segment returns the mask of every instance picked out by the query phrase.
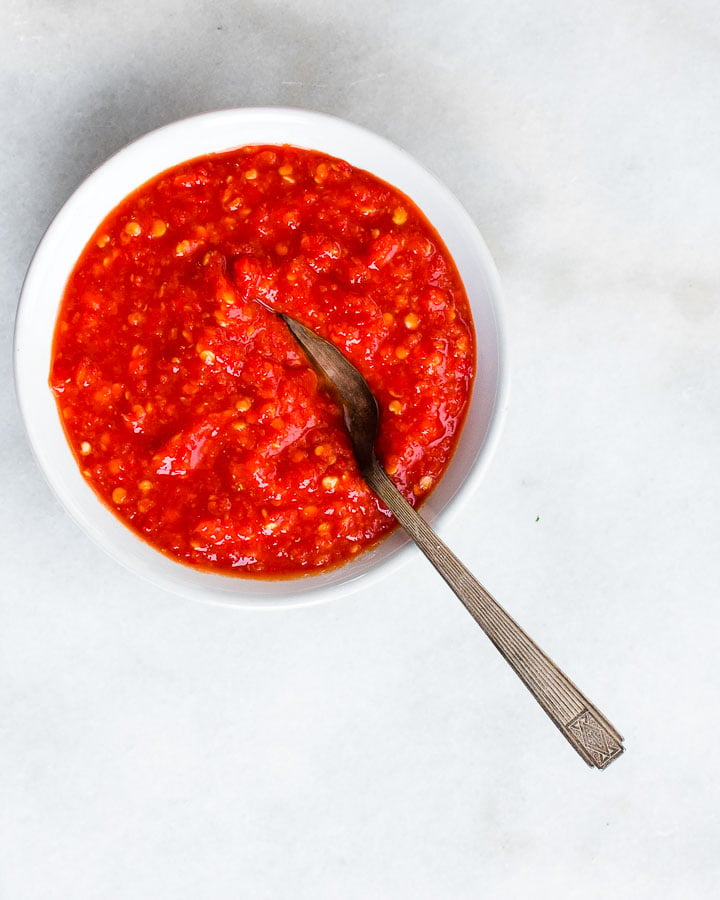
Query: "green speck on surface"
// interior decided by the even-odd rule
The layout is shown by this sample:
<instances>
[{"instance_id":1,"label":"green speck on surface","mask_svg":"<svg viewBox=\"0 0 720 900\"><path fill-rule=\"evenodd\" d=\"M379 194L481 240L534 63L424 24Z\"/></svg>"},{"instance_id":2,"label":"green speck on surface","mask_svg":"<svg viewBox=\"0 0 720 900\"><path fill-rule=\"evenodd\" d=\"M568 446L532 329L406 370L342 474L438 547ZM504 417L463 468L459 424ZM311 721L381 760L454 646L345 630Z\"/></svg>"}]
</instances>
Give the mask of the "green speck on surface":
<instances>
[{"instance_id":1,"label":"green speck on surface","mask_svg":"<svg viewBox=\"0 0 720 900\"><path fill-rule=\"evenodd\" d=\"M535 521L536 523L540 521L540 519L539 515L537 515Z\"/></svg>"}]
</instances>

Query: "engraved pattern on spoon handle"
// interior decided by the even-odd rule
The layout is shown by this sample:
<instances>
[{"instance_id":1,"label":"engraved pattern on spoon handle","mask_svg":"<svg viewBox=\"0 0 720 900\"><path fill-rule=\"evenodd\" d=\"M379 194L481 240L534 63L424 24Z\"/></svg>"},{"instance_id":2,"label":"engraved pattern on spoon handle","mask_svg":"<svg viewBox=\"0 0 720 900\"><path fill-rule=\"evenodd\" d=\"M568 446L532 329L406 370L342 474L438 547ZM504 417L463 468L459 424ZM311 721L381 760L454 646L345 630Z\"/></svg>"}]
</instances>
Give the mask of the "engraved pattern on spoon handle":
<instances>
[{"instance_id":1,"label":"engraved pattern on spoon handle","mask_svg":"<svg viewBox=\"0 0 720 900\"><path fill-rule=\"evenodd\" d=\"M381 497L401 524L442 576L571 745L588 764L602 769L623 752L621 735L574 684L505 611L464 565L439 538L425 521L403 497L377 461L363 474L372 490Z\"/></svg>"}]
</instances>

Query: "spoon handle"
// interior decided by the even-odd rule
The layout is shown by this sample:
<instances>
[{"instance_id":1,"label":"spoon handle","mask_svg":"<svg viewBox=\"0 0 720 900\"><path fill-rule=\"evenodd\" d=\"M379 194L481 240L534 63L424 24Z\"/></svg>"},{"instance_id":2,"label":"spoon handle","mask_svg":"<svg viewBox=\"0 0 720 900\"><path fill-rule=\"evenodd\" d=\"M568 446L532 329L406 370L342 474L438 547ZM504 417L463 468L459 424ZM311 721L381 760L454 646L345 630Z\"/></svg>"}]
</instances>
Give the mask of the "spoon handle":
<instances>
[{"instance_id":1,"label":"spoon handle","mask_svg":"<svg viewBox=\"0 0 720 900\"><path fill-rule=\"evenodd\" d=\"M571 745L588 764L603 769L623 752L622 738L614 727L506 612L434 532L427 523L403 497L377 461L364 472L365 479L371 488L385 503L406 531L432 563Z\"/></svg>"}]
</instances>

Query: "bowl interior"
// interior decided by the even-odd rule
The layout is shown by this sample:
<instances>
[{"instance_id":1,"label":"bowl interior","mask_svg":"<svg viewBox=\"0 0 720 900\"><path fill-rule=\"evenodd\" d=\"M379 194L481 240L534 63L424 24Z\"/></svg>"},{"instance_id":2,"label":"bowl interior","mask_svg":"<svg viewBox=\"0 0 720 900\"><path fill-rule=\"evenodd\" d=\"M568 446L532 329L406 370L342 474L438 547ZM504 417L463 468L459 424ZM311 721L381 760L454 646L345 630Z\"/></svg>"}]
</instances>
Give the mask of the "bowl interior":
<instances>
[{"instance_id":1,"label":"bowl interior","mask_svg":"<svg viewBox=\"0 0 720 900\"><path fill-rule=\"evenodd\" d=\"M15 331L15 377L19 402L33 450L53 490L82 528L121 563L160 586L186 596L259 607L298 605L328 599L385 575L404 560L409 540L398 531L344 567L308 577L269 581L203 572L166 558L133 534L99 501L82 476L67 443L48 382L54 327L65 286L77 258L103 218L136 187L173 165L195 157L252 144L289 144L338 156L396 186L413 200L441 235L455 261L471 303L477 342L477 373L469 410L454 456L441 482L423 505L423 515L436 526L440 517L458 510L459 491L468 496L481 474L496 440L504 411L506 387L498 278L490 254L471 219L450 192L407 153L379 136L342 120L301 110L271 108L227 110L201 115L163 127L130 144L92 173L68 200L46 232L34 256L22 290Z\"/></svg>"}]
</instances>

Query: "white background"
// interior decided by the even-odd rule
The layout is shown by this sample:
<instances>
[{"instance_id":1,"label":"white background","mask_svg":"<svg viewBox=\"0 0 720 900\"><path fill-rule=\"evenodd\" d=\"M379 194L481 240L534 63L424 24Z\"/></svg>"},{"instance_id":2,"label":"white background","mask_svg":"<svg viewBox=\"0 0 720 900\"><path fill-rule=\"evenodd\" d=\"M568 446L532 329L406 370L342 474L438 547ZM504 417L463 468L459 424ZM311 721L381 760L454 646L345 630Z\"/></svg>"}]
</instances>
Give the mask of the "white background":
<instances>
[{"instance_id":1,"label":"white background","mask_svg":"<svg viewBox=\"0 0 720 900\"><path fill-rule=\"evenodd\" d=\"M716 0L669 0L345 2L334 0L246 2L3 0L0 12L0 279L2 504L0 630L0 896L5 900L310 898L714 898L720 871L718 797L718 650L720 382L720 17ZM602 773L581 762L420 555L392 580L328 605L281 613L244 612L181 600L136 580L99 551L58 507L30 454L12 391L11 333L23 274L47 224L84 176L130 139L179 117L226 106L289 105L329 112L362 124L403 146L451 187L476 221L498 263L506 298L513 381L507 425L481 488L443 535L500 600L623 732L628 752Z\"/></svg>"}]
</instances>

